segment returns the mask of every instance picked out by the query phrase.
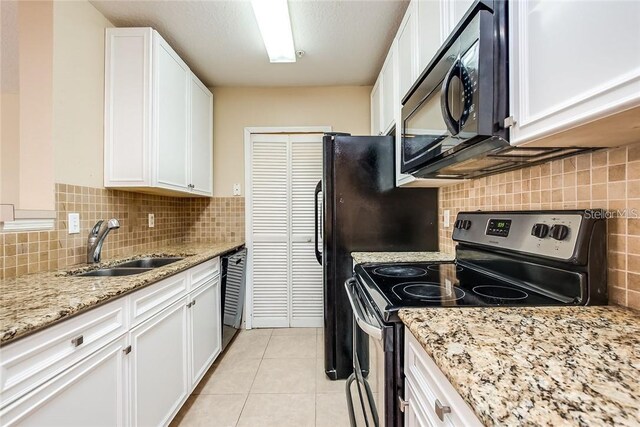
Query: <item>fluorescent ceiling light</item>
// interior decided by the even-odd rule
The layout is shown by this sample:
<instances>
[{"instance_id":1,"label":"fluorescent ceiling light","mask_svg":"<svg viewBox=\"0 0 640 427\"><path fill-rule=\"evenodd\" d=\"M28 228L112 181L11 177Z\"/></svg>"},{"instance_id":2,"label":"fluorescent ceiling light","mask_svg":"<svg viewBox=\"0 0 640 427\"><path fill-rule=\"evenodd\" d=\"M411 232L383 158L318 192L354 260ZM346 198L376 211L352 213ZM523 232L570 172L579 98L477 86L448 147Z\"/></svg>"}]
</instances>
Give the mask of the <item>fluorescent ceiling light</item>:
<instances>
[{"instance_id":1,"label":"fluorescent ceiling light","mask_svg":"<svg viewBox=\"0 0 640 427\"><path fill-rule=\"evenodd\" d=\"M287 0L252 0L251 2L257 22L271 63L280 63L295 62L296 60Z\"/></svg>"}]
</instances>

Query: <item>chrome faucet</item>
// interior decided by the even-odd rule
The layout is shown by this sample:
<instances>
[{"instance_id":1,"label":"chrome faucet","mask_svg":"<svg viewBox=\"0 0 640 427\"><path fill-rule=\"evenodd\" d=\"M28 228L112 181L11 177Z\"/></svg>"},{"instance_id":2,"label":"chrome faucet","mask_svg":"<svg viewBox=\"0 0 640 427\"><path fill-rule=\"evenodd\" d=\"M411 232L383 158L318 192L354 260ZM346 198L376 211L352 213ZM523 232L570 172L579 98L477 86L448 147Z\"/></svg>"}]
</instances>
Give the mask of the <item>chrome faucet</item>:
<instances>
[{"instance_id":1,"label":"chrome faucet","mask_svg":"<svg viewBox=\"0 0 640 427\"><path fill-rule=\"evenodd\" d=\"M90 231L88 239L87 256L87 263L95 263L100 262L102 246L109 232L113 229L118 229L120 226L118 219L112 218L107 223L106 227L102 228L103 220L99 220Z\"/></svg>"}]
</instances>

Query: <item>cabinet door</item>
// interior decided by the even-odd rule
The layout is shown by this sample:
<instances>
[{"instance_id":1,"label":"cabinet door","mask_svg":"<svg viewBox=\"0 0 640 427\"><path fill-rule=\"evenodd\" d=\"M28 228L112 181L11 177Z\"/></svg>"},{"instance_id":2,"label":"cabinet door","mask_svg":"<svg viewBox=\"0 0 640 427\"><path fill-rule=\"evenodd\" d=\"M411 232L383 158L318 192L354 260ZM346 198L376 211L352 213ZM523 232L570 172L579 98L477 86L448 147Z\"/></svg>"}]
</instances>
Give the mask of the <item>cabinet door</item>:
<instances>
[{"instance_id":1,"label":"cabinet door","mask_svg":"<svg viewBox=\"0 0 640 427\"><path fill-rule=\"evenodd\" d=\"M407 404L404 416L404 427L427 427L436 426L440 424L438 420L432 420L423 412L423 408L420 407L420 403L416 397L413 387L410 381L405 381L405 397Z\"/></svg>"},{"instance_id":2,"label":"cabinet door","mask_svg":"<svg viewBox=\"0 0 640 427\"><path fill-rule=\"evenodd\" d=\"M381 106L382 102L381 85L381 79L379 76L378 80L374 86L371 95L371 135L381 135Z\"/></svg>"},{"instance_id":3,"label":"cabinet door","mask_svg":"<svg viewBox=\"0 0 640 427\"><path fill-rule=\"evenodd\" d=\"M189 299L190 325L191 369L191 388L196 385L221 351L221 344L222 318L220 300L220 286L218 277L204 285L191 294Z\"/></svg>"},{"instance_id":4,"label":"cabinet door","mask_svg":"<svg viewBox=\"0 0 640 427\"><path fill-rule=\"evenodd\" d=\"M151 80L152 32L151 28L107 28L105 40L105 99L104 122L104 187L114 187L147 186L151 185L150 167L151 135L151 117L149 113L152 108Z\"/></svg>"},{"instance_id":5,"label":"cabinet door","mask_svg":"<svg viewBox=\"0 0 640 427\"><path fill-rule=\"evenodd\" d=\"M430 0L417 0L417 15L416 24L418 36L418 74L420 74L427 66L444 41L442 16L442 2Z\"/></svg>"},{"instance_id":6,"label":"cabinet door","mask_svg":"<svg viewBox=\"0 0 640 427\"><path fill-rule=\"evenodd\" d=\"M391 128L395 121L395 112L399 105L399 101L397 96L395 66L395 44L394 42L382 69L382 101L381 128L382 134L386 134Z\"/></svg>"},{"instance_id":7,"label":"cabinet door","mask_svg":"<svg viewBox=\"0 0 640 427\"><path fill-rule=\"evenodd\" d=\"M133 348L130 354L131 408L132 426L160 426L168 423L187 397L188 391L187 317L186 296L185 297L139 326L130 332L130 342Z\"/></svg>"},{"instance_id":8,"label":"cabinet door","mask_svg":"<svg viewBox=\"0 0 640 427\"><path fill-rule=\"evenodd\" d=\"M191 129L190 182L192 186L192 191L199 194L212 196L212 188L213 116L213 97L210 91L200 82L196 76L191 73L190 85L191 97L190 125Z\"/></svg>"},{"instance_id":9,"label":"cabinet door","mask_svg":"<svg viewBox=\"0 0 640 427\"><path fill-rule=\"evenodd\" d=\"M538 139L595 120L640 104L640 1L545 2L524 0L509 3L510 13L510 110L517 124L511 130L511 144L517 144ZM585 145L585 140L603 146L623 129L632 127L633 123L626 120L609 127L616 132L607 132L608 138L599 137L600 132L591 132L595 138L584 135L577 142Z\"/></svg>"},{"instance_id":10,"label":"cabinet door","mask_svg":"<svg viewBox=\"0 0 640 427\"><path fill-rule=\"evenodd\" d=\"M183 191L188 190L188 161L189 157L188 148L188 136L189 122L188 118L189 100L190 71L187 66L173 50L158 34L154 31L154 70L155 142L156 182L159 187Z\"/></svg>"},{"instance_id":11,"label":"cabinet door","mask_svg":"<svg viewBox=\"0 0 640 427\"><path fill-rule=\"evenodd\" d=\"M100 426L110 427L127 425L126 405L128 401L126 393L126 363L128 356L123 351L127 344L126 335L97 351L85 359L2 410L0 417L3 426L11 426L15 425L40 427L55 426L73 427Z\"/></svg>"},{"instance_id":12,"label":"cabinet door","mask_svg":"<svg viewBox=\"0 0 640 427\"><path fill-rule=\"evenodd\" d=\"M417 78L417 45L416 16L417 2L418 1L414 0L409 6L398 31L397 42L398 68L398 75L399 95L396 102L400 102Z\"/></svg>"},{"instance_id":13,"label":"cabinet door","mask_svg":"<svg viewBox=\"0 0 640 427\"><path fill-rule=\"evenodd\" d=\"M441 37L443 41L448 37L474 2L474 0L439 0L442 13L441 15L442 23L441 27L442 29L442 33Z\"/></svg>"}]
</instances>

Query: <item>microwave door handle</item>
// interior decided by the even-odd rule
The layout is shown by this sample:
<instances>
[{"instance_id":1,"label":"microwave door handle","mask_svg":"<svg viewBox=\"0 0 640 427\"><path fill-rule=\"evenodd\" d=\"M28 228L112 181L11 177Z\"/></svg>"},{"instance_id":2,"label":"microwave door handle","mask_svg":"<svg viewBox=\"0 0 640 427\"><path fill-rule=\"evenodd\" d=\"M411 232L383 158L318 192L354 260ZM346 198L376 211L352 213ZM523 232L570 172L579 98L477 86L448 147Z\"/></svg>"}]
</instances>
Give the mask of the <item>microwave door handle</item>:
<instances>
[{"instance_id":1,"label":"microwave door handle","mask_svg":"<svg viewBox=\"0 0 640 427\"><path fill-rule=\"evenodd\" d=\"M441 109L445 123L452 136L457 135L468 118L470 112L470 108L473 101L472 97L473 89L469 73L459 57L450 68L445 77L441 90ZM448 96L452 80L456 77L460 79L462 87L462 113L458 121L452 115Z\"/></svg>"},{"instance_id":2,"label":"microwave door handle","mask_svg":"<svg viewBox=\"0 0 640 427\"><path fill-rule=\"evenodd\" d=\"M315 249L315 255L317 260L320 265L322 265L322 254L319 249L319 207L318 196L322 191L322 181L319 181L316 186L314 195L315 217L314 215L315 221L315 232L314 236L315 242L314 241Z\"/></svg>"},{"instance_id":3,"label":"microwave door handle","mask_svg":"<svg viewBox=\"0 0 640 427\"><path fill-rule=\"evenodd\" d=\"M458 122L452 117L448 96L451 82L456 75L456 73L459 69L459 60L456 60L445 76L441 89L441 108L444 121L451 135L456 135L458 132Z\"/></svg>"},{"instance_id":4,"label":"microwave door handle","mask_svg":"<svg viewBox=\"0 0 640 427\"><path fill-rule=\"evenodd\" d=\"M378 340L382 340L382 328L365 321L364 314L360 305L357 300L358 296L356 295L354 290L355 282L355 278L349 278L344 284L350 304L351 305L356 322L361 329L370 336Z\"/></svg>"}]
</instances>

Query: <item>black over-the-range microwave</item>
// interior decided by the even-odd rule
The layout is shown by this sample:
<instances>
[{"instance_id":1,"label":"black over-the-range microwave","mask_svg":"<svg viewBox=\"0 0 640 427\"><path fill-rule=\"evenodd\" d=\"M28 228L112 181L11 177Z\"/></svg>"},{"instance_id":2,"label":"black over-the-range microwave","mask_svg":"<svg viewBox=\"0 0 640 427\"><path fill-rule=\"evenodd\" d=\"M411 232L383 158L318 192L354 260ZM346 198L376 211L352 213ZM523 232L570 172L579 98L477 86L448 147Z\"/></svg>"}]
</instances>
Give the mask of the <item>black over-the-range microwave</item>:
<instances>
[{"instance_id":1,"label":"black over-the-range microwave","mask_svg":"<svg viewBox=\"0 0 640 427\"><path fill-rule=\"evenodd\" d=\"M508 10L508 2L503 0L479 0L474 3L432 59L402 101L402 128L401 172L424 178L470 178L518 168L523 166L573 154L584 149L571 147L557 148L514 148L509 143L509 130L505 121L509 115Z\"/></svg>"}]
</instances>

